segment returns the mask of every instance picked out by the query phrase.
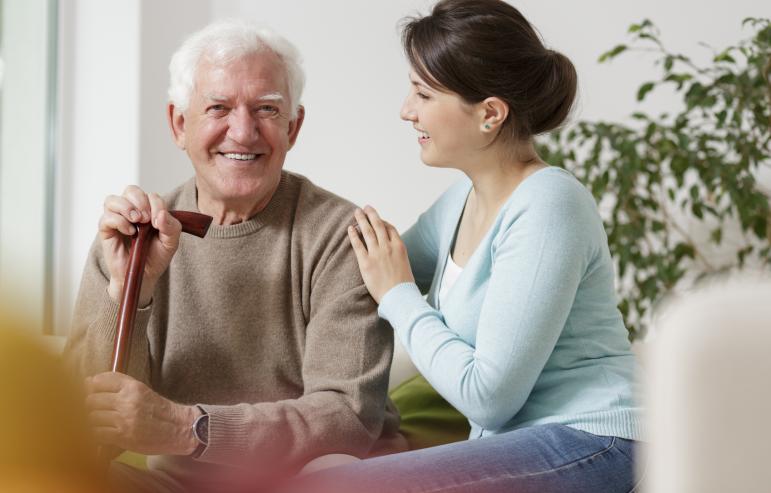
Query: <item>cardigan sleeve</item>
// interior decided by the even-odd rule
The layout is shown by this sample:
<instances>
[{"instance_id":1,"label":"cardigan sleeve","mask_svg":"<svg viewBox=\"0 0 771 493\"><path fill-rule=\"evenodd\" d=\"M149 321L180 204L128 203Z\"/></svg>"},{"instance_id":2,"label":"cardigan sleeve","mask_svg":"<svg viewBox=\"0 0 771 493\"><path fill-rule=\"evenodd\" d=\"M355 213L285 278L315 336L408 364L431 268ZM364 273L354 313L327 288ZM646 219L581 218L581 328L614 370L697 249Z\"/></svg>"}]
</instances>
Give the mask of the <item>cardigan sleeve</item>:
<instances>
[{"instance_id":1,"label":"cardigan sleeve","mask_svg":"<svg viewBox=\"0 0 771 493\"><path fill-rule=\"evenodd\" d=\"M574 187L548 193L541 190L528 194L529 199L507 210L493 245L487 291L480 307L466 307L480 309L475 346L468 344L446 325L443 315L425 302L414 283L399 284L385 294L378 312L391 323L417 367L442 396L472 421L486 429L498 429L511 419L523 406L555 346L568 317L580 282L596 249L597 216L593 200L589 200Z\"/></svg>"},{"instance_id":2,"label":"cardigan sleeve","mask_svg":"<svg viewBox=\"0 0 771 493\"><path fill-rule=\"evenodd\" d=\"M455 228L470 188L470 181L462 180L443 193L429 209L419 216L418 221L401 236L407 249L411 268L417 285L422 294L426 294L430 289L439 259L440 242L443 234L454 235ZM449 226L452 231L448 233L443 231L443 226Z\"/></svg>"},{"instance_id":3,"label":"cardigan sleeve","mask_svg":"<svg viewBox=\"0 0 771 493\"><path fill-rule=\"evenodd\" d=\"M407 249L411 268L417 285L421 293L426 294L430 288L437 265L438 251L436 234L431 227L426 212L420 216L417 222L402 235L403 240Z\"/></svg>"}]
</instances>

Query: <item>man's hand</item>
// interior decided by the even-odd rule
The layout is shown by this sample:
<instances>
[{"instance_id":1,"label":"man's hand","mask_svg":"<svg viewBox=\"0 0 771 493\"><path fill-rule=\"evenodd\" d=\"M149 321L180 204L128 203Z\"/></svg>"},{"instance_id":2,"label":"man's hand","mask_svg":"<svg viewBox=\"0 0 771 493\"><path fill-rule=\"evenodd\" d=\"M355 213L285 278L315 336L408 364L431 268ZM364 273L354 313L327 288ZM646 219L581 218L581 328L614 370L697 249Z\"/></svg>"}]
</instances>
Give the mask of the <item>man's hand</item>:
<instances>
[{"instance_id":1,"label":"man's hand","mask_svg":"<svg viewBox=\"0 0 771 493\"><path fill-rule=\"evenodd\" d=\"M169 213L163 200L156 194L147 194L134 185L127 187L122 196L108 196L104 203L104 211L99 223L99 232L104 256L110 275L109 296L118 303L123 287L125 275L129 260L130 237L137 231L133 224L150 222L160 232L150 240L138 306L143 307L149 304L157 281L167 269L178 246L182 227L180 223Z\"/></svg>"},{"instance_id":2,"label":"man's hand","mask_svg":"<svg viewBox=\"0 0 771 493\"><path fill-rule=\"evenodd\" d=\"M406 248L397 231L394 227L381 219L374 208L368 206L363 210L357 209L354 213L363 242L353 225L348 228L349 239L355 253L362 277L368 290L375 301L379 304L386 293L396 285L405 282L415 282L410 266Z\"/></svg>"},{"instance_id":3,"label":"man's hand","mask_svg":"<svg viewBox=\"0 0 771 493\"><path fill-rule=\"evenodd\" d=\"M86 388L87 392L86 405L96 438L101 444L115 446L140 453L152 455L162 454L179 455L188 455L194 452L197 442L192 434L191 425L200 412L195 406L187 406L175 403L161 396L144 384L129 376L119 373L105 372L86 379Z\"/></svg>"}]
</instances>

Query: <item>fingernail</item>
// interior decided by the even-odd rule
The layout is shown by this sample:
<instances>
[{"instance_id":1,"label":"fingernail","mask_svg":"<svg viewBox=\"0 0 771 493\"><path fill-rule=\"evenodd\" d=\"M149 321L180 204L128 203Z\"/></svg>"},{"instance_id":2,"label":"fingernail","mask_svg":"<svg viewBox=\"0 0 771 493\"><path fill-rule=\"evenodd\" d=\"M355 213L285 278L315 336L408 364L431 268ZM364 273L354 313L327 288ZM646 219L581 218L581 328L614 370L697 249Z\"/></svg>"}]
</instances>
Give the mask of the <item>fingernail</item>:
<instances>
[{"instance_id":1,"label":"fingernail","mask_svg":"<svg viewBox=\"0 0 771 493\"><path fill-rule=\"evenodd\" d=\"M130 217L133 222L138 222L141 217L139 213L137 211L133 210L129 213Z\"/></svg>"}]
</instances>

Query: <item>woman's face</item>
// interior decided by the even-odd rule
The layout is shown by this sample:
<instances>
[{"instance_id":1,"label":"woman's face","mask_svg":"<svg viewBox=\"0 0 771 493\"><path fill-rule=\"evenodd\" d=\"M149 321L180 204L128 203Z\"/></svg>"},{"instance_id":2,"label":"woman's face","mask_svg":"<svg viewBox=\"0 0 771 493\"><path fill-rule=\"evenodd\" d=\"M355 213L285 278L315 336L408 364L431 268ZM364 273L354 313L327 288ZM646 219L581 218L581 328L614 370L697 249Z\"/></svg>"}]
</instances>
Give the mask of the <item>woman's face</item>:
<instances>
[{"instance_id":1,"label":"woman's face","mask_svg":"<svg viewBox=\"0 0 771 493\"><path fill-rule=\"evenodd\" d=\"M483 120L484 111L474 105L466 103L455 93L443 92L433 89L417 75L416 71L411 71L409 76L411 84L409 93L403 104L400 115L402 119L411 122L418 133L418 142L421 148L421 159L426 165L438 167L450 167L463 169L467 164L473 164L476 155L489 141L480 131Z\"/></svg>"}]
</instances>

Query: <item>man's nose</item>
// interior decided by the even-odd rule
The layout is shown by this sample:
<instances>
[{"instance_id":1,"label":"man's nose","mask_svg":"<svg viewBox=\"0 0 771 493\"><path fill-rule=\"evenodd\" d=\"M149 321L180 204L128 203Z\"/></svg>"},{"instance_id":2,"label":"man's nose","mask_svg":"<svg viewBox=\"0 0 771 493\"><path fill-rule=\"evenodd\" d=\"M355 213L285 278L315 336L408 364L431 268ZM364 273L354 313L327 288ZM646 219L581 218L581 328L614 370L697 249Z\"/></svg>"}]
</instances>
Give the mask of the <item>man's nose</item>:
<instances>
[{"instance_id":1,"label":"man's nose","mask_svg":"<svg viewBox=\"0 0 771 493\"><path fill-rule=\"evenodd\" d=\"M228 124L228 134L229 138L240 144L248 146L252 144L259 139L259 120L248 108L238 108L230 112Z\"/></svg>"}]
</instances>

